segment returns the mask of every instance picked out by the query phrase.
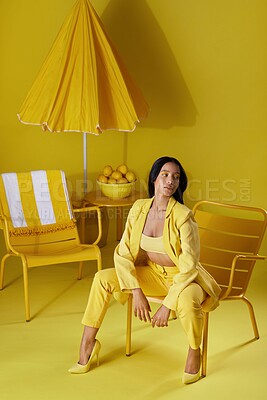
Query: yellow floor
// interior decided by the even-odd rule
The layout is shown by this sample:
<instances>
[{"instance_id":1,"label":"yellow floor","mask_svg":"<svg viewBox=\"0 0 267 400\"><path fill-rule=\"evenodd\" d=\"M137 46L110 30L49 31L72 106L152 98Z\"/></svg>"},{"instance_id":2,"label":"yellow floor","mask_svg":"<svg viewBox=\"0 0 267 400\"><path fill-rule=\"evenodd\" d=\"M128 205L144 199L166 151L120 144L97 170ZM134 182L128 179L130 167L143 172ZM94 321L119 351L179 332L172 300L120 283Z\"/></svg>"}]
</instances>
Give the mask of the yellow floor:
<instances>
[{"instance_id":1,"label":"yellow floor","mask_svg":"<svg viewBox=\"0 0 267 400\"><path fill-rule=\"evenodd\" d=\"M87 264L84 270L84 278L80 281L76 280L77 267L73 264L51 267L43 267L32 270L30 274L30 292L32 319L28 324L24 322L23 290L20 266L13 260L7 264L5 279L5 288L0 294L0 350L0 399L5 400L29 400L117 399L184 399L229 399L260 400L266 398L267 382L267 340L266 295L267 276L266 263L258 263L247 295L253 301L260 333L260 340L250 342L253 335L248 312L244 303L224 302L211 316L208 365L208 376L193 385L183 386L181 380L187 349L186 340L178 320L171 322L168 328L154 329L134 318L133 341L133 353L131 357L125 357L125 334L126 308L112 301L107 315L98 337L102 344L99 369L94 367L89 373L78 376L69 374L67 370L77 359L79 343L82 331L81 320L95 267L95 263ZM115 243L110 243L102 249L104 267L112 266L112 254Z\"/></svg>"}]
</instances>

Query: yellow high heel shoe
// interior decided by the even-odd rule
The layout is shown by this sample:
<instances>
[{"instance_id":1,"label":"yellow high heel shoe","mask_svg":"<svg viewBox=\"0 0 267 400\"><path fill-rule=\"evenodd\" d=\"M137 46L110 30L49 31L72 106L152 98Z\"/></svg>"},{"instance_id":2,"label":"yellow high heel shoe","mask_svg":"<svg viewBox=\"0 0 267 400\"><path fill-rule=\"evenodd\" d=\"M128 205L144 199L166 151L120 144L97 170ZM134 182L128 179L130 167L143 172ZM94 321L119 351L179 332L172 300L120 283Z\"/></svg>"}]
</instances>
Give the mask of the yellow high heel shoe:
<instances>
[{"instance_id":1,"label":"yellow high heel shoe","mask_svg":"<svg viewBox=\"0 0 267 400\"><path fill-rule=\"evenodd\" d=\"M195 382L199 380L200 378L200 373L201 367L198 372L194 374L184 372L182 381L183 381L184 384L190 384Z\"/></svg>"},{"instance_id":2,"label":"yellow high heel shoe","mask_svg":"<svg viewBox=\"0 0 267 400\"><path fill-rule=\"evenodd\" d=\"M92 352L87 363L88 364L82 365L78 363L78 362L71 367L68 371L69 372L73 374L82 374L88 372L91 366L94 357L96 357L97 366L99 366L99 354L101 347L101 346L100 342L96 339L95 344L93 348Z\"/></svg>"},{"instance_id":3,"label":"yellow high heel shoe","mask_svg":"<svg viewBox=\"0 0 267 400\"><path fill-rule=\"evenodd\" d=\"M184 384L190 384L195 382L199 380L201 375L201 370L202 356L200 352L200 366L198 372L194 374L189 373L185 372L184 372L183 376L182 381Z\"/></svg>"}]
</instances>

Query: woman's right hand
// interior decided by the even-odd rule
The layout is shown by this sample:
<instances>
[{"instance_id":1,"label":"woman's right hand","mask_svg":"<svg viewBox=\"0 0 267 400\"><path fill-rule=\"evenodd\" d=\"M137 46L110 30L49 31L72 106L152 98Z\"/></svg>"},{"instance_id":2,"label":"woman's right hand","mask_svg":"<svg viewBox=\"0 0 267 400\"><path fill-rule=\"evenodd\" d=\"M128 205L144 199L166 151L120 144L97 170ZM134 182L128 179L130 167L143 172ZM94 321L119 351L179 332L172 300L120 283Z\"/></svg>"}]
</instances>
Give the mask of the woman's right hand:
<instances>
[{"instance_id":1,"label":"woman's right hand","mask_svg":"<svg viewBox=\"0 0 267 400\"><path fill-rule=\"evenodd\" d=\"M141 288L134 288L136 289L132 289L133 298L134 302L134 315L140 319L142 321L148 322L147 321L151 322L151 318L150 315L151 309L148 301Z\"/></svg>"}]
</instances>

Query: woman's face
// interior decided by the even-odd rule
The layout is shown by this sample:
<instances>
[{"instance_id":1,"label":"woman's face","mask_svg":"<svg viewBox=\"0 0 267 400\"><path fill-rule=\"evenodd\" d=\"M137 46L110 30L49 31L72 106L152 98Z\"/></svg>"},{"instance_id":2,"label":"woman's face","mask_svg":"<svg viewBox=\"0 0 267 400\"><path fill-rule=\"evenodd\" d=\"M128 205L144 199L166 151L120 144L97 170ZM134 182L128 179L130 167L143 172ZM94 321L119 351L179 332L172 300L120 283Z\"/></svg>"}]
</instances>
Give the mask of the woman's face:
<instances>
[{"instance_id":1,"label":"woman's face","mask_svg":"<svg viewBox=\"0 0 267 400\"><path fill-rule=\"evenodd\" d=\"M180 173L180 169L178 165L172 162L167 162L169 163L164 164L159 173L154 183L155 191L155 195L160 194L165 196L170 197L175 193L179 185Z\"/></svg>"}]
</instances>

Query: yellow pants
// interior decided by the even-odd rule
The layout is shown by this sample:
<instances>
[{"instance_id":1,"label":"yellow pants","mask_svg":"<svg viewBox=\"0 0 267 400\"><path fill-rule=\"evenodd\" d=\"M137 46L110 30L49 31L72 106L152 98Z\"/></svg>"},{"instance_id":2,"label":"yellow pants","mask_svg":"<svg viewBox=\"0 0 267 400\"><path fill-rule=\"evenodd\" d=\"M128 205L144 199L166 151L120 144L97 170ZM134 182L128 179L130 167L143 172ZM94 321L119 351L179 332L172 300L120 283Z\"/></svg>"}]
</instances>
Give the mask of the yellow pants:
<instances>
[{"instance_id":1,"label":"yellow pants","mask_svg":"<svg viewBox=\"0 0 267 400\"><path fill-rule=\"evenodd\" d=\"M121 292L115 268L111 268L98 271L95 275L90 292L86 309L82 321L83 325L100 328L105 315L108 308L110 299L112 295L121 303L123 304L127 301L129 294ZM179 295L177 312L183 328L187 336L190 347L196 349L200 346L201 342L203 323L203 314L201 304L205 299L206 295L205 291L197 283L193 282L183 290ZM137 266L136 269L139 283L145 295L150 296L166 296L174 277L179 271L177 267L162 267L150 261L147 266Z\"/></svg>"}]
</instances>

